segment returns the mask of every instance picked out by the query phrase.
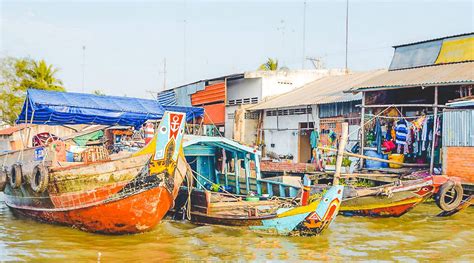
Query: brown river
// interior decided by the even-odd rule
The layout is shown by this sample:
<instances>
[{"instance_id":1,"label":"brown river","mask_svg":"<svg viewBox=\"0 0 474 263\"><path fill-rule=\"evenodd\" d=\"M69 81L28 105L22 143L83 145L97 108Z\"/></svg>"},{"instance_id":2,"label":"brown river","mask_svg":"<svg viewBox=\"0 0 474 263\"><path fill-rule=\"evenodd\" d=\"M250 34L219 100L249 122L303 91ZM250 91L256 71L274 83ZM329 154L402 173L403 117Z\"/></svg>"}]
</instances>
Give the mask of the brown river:
<instances>
[{"instance_id":1,"label":"brown river","mask_svg":"<svg viewBox=\"0 0 474 263\"><path fill-rule=\"evenodd\" d=\"M4 203L0 192L0 261L45 261L49 262L71 260L75 262L89 261L94 262L151 261L155 262L204 260L209 261L322 261L359 261L363 260L416 262L423 261L467 261L474 262L474 208L472 207L452 217L440 218L435 216L439 211L435 204L422 204L407 214L399 218L374 219L370 218L350 218L339 216L329 230L316 237L282 237L257 234L245 229L214 226L198 226L184 222L164 221L152 231L147 233L127 236L110 236L87 233L67 227L44 224L29 220L14 217Z\"/></svg>"}]
</instances>

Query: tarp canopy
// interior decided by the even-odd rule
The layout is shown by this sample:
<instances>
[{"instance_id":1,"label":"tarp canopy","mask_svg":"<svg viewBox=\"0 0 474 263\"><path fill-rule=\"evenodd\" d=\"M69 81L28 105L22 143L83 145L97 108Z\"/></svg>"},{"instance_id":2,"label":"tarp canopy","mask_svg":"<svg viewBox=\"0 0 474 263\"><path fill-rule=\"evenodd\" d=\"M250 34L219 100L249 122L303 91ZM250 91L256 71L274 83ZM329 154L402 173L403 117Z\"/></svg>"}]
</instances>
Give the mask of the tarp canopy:
<instances>
[{"instance_id":1,"label":"tarp canopy","mask_svg":"<svg viewBox=\"0 0 474 263\"><path fill-rule=\"evenodd\" d=\"M90 94L63 92L59 92L29 89L20 115L17 120L17 123L27 123L54 125L89 124L114 125L133 126L137 128L148 120L158 120L162 118L163 114L166 110L184 112L187 114L187 121L204 116L204 112L203 108L177 106L167 107L163 106L154 100L125 97L111 96L102 96Z\"/></svg>"}]
</instances>

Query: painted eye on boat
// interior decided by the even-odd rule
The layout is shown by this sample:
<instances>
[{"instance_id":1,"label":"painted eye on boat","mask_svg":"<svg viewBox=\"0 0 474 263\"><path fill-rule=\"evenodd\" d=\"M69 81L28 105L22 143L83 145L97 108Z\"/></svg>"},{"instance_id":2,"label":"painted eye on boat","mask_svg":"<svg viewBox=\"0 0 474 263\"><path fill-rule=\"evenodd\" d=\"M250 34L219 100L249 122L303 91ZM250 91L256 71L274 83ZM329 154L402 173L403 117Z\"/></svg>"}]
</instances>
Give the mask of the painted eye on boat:
<instances>
[{"instance_id":1,"label":"painted eye on boat","mask_svg":"<svg viewBox=\"0 0 474 263\"><path fill-rule=\"evenodd\" d=\"M327 198L325 198L324 201L327 202L330 200Z\"/></svg>"},{"instance_id":2,"label":"painted eye on boat","mask_svg":"<svg viewBox=\"0 0 474 263\"><path fill-rule=\"evenodd\" d=\"M162 133L166 133L167 129L166 127L162 127L161 130Z\"/></svg>"},{"instance_id":3,"label":"painted eye on boat","mask_svg":"<svg viewBox=\"0 0 474 263\"><path fill-rule=\"evenodd\" d=\"M426 187L423 187L422 190L424 191L428 191L430 190Z\"/></svg>"}]
</instances>

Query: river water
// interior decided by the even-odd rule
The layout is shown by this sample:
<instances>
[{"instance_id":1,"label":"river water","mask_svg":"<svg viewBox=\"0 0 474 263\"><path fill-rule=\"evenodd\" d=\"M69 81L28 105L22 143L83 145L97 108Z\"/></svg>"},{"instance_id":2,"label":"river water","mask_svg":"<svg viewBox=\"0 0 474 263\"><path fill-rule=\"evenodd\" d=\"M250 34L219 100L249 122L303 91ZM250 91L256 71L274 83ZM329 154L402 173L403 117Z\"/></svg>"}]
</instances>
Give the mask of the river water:
<instances>
[{"instance_id":1,"label":"river water","mask_svg":"<svg viewBox=\"0 0 474 263\"><path fill-rule=\"evenodd\" d=\"M474 261L474 208L470 208L452 217L444 218L435 217L439 210L434 204L422 204L407 214L399 218L374 219L370 218L350 218L339 216L329 230L316 237L282 237L257 234L245 229L214 226L198 226L184 222L164 221L152 231L142 234L123 236L109 236L87 233L67 227L38 223L32 220L14 217L3 202L2 194L0 194L0 261L63 261L68 258L76 261L101 261L105 262L128 261L153 261L157 262L183 260L270 261L329 261L384 260L409 262L424 261Z\"/></svg>"}]
</instances>

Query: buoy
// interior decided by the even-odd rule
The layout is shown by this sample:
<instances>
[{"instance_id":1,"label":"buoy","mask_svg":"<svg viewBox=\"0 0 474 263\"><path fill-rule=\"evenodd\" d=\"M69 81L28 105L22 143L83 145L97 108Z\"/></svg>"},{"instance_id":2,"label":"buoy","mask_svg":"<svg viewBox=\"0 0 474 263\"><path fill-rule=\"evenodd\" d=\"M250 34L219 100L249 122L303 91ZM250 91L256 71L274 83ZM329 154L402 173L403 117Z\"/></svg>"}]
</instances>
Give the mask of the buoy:
<instances>
[{"instance_id":1,"label":"buoy","mask_svg":"<svg viewBox=\"0 0 474 263\"><path fill-rule=\"evenodd\" d=\"M147 144L153 139L154 133L154 124L150 122L145 125L145 144Z\"/></svg>"}]
</instances>

